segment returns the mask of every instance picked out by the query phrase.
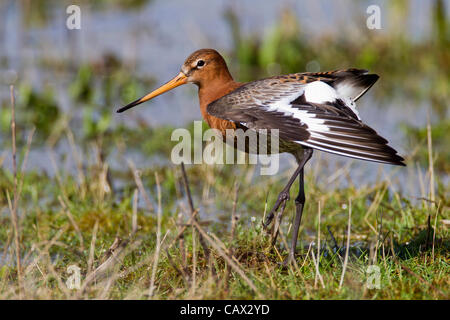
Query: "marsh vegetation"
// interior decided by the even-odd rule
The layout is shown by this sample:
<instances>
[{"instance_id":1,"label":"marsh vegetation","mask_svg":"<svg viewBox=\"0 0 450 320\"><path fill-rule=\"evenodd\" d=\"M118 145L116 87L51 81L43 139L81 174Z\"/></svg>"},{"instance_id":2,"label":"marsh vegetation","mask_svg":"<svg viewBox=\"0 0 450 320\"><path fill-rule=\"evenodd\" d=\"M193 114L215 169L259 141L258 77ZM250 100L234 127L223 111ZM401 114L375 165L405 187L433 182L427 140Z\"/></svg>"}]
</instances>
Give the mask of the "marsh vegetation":
<instances>
[{"instance_id":1,"label":"marsh vegetation","mask_svg":"<svg viewBox=\"0 0 450 320\"><path fill-rule=\"evenodd\" d=\"M354 30L341 25L342 32L325 31L313 36L296 15L296 8L284 7L277 12L274 24L262 30L245 31L245 22L236 5L224 6L219 17L229 41L228 47L220 48L210 39L192 41L223 52L237 80L246 81L280 73L361 67L381 75L381 79L361 101L361 114L399 148L408 165L406 169L358 162L318 153L306 171L306 192L308 196L300 232L297 262L285 268L279 266L286 255L293 203L287 205L278 243L274 246L260 224L293 169L293 159L283 158L283 171L275 176L258 176L254 165L186 165L186 180L181 168L170 163L170 153L175 142L170 141L171 132L182 121L182 126L192 130L191 115L185 118L174 109L177 122L164 121L163 111L182 101L189 114L199 115L196 98L192 92L159 101L160 105L142 107L121 118L115 115L115 108L144 94L164 79L162 75L142 71L136 54L128 56L106 50L81 58L65 53L51 54L36 43L36 39L45 41L61 2L43 1L11 1L0 5L2 13L9 10L16 14L24 47L37 50L32 62L16 48L13 52L0 47L1 82L0 105L0 298L55 299L87 298L114 299L412 299L449 299L449 217L450 127L448 100L450 89L450 31L448 2L438 0L429 3L428 33L416 38L396 21L408 21L413 10L408 1L388 2L383 8L389 16L389 31L375 32L363 27ZM130 28L130 39L158 38L138 11L148 12L165 5L157 1L100 1L90 12L100 19L105 12L137 18L140 32ZM69 265L80 269L81 289L69 289L67 283L73 275ZM82 39L66 34L73 52L80 53ZM15 43L5 22L0 28L5 44ZM373 280L369 265L379 269L379 287L366 286ZM364 26L364 11L353 10L354 21ZM15 101L11 101L9 85L13 85ZM12 140L13 104L15 135ZM167 63L159 58L158 65Z\"/></svg>"}]
</instances>

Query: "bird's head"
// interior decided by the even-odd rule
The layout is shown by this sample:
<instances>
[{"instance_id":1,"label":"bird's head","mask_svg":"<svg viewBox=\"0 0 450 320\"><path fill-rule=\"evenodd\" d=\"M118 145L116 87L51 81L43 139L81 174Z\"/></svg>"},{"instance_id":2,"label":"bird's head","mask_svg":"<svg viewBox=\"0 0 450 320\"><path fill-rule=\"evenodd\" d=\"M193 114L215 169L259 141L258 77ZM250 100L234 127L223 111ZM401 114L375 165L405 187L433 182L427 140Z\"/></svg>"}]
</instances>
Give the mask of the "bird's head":
<instances>
[{"instance_id":1,"label":"bird's head","mask_svg":"<svg viewBox=\"0 0 450 320\"><path fill-rule=\"evenodd\" d=\"M205 85L210 85L215 81L227 81L232 79L225 62L222 56L215 49L200 49L191 54L182 65L180 73L168 82L150 93L117 110L120 113L166 92L181 85L188 83L193 83L197 85L201 88Z\"/></svg>"}]
</instances>

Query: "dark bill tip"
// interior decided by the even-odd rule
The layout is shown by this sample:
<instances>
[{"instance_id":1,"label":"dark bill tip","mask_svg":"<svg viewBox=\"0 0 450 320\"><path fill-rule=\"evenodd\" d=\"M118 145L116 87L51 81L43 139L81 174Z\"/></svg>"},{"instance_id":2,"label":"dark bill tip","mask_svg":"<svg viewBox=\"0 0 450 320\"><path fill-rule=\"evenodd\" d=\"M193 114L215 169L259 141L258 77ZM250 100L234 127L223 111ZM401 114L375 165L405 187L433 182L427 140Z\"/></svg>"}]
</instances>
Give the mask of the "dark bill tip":
<instances>
[{"instance_id":1,"label":"dark bill tip","mask_svg":"<svg viewBox=\"0 0 450 320\"><path fill-rule=\"evenodd\" d=\"M115 112L120 113L121 113L139 104L141 99L137 99L139 100L134 101L127 105L120 108Z\"/></svg>"}]
</instances>

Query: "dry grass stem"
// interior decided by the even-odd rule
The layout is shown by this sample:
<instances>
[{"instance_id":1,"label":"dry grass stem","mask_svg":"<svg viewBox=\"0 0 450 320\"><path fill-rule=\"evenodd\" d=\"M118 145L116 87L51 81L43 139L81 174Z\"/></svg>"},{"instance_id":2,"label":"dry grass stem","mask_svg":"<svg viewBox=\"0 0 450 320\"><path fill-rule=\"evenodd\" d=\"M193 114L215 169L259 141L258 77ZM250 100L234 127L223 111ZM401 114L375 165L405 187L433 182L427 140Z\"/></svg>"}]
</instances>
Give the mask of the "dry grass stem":
<instances>
[{"instance_id":1,"label":"dry grass stem","mask_svg":"<svg viewBox=\"0 0 450 320\"><path fill-rule=\"evenodd\" d=\"M20 295L23 288L23 283L21 262L20 241L20 231L18 223L18 202L19 198L18 191L17 165L16 160L16 133L15 110L15 104L14 87L12 84L10 87L11 111L11 122L12 144L12 157L13 175L14 179L13 184L13 204L10 208L11 218L12 224L14 231L14 240L15 248L16 264Z\"/></svg>"},{"instance_id":2,"label":"dry grass stem","mask_svg":"<svg viewBox=\"0 0 450 320\"><path fill-rule=\"evenodd\" d=\"M156 248L154 256L154 260L152 270L151 280L149 290L149 298L153 296L155 288L155 280L157 267L158 265L161 246L161 229L162 211L161 194L161 190L159 178L158 174L155 171L155 177L157 188L158 205L157 216L157 231Z\"/></svg>"},{"instance_id":3,"label":"dry grass stem","mask_svg":"<svg viewBox=\"0 0 450 320\"><path fill-rule=\"evenodd\" d=\"M341 289L343 284L345 274L348 262L349 251L350 245L351 222L351 217L352 209L351 198L349 201L349 214L348 221L347 238L346 249L342 273L339 285L339 289Z\"/></svg>"}]
</instances>

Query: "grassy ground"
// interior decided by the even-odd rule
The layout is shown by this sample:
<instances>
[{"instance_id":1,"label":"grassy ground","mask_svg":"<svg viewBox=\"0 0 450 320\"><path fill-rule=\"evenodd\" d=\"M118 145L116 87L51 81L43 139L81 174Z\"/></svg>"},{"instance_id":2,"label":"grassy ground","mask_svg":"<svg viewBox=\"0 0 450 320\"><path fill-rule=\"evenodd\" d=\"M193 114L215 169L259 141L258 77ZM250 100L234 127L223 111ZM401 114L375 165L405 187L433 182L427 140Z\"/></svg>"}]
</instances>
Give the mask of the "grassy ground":
<instances>
[{"instance_id":1,"label":"grassy ground","mask_svg":"<svg viewBox=\"0 0 450 320\"><path fill-rule=\"evenodd\" d=\"M448 187L437 181L437 193L430 195L426 192L430 174L420 178L423 200L408 199L395 191L394 184L386 175L373 185L339 188L337 181L349 173L344 168L332 183L317 183L327 178L320 175L315 166L308 168L306 191L308 197L301 229L297 262L284 269L280 265L285 256L294 206L288 203L276 247L271 247L271 237L260 226L267 207L272 205L292 169L273 177L255 176L253 166L218 166L198 165L186 167L197 221L193 223L180 167L170 165L137 170L122 151L119 160L127 170L114 171L99 157L79 167L73 177L64 170L58 160L54 161L54 177L38 171L19 172L16 184L11 170L2 165L0 178L2 213L0 220L1 265L0 270L0 298L55 299L88 298L113 299L251 299L255 298L280 299L449 299ZM74 270L70 266L80 269L80 289L68 289ZM379 287L369 289L367 282L377 284L369 266L379 268ZM82 148L74 146L66 157L83 158ZM16 240L11 213L16 210L18 214ZM19 160L26 158L26 148L17 150ZM20 251L20 274L17 269L16 250ZM200 240L206 244L208 260ZM348 222L351 207L351 227L349 232ZM346 255L347 241L351 244ZM15 208L14 193L18 201Z\"/></svg>"}]
</instances>

